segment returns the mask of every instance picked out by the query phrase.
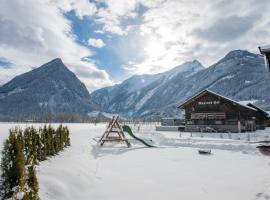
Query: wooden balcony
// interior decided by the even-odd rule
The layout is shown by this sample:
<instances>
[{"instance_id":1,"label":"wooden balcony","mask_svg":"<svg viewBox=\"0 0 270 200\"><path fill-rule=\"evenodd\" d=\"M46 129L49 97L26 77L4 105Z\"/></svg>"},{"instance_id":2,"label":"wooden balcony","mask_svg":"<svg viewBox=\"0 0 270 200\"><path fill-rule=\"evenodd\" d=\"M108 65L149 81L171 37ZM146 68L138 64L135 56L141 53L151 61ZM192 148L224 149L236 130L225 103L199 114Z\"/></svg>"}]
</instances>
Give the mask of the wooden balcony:
<instances>
[{"instance_id":1,"label":"wooden balcony","mask_svg":"<svg viewBox=\"0 0 270 200\"><path fill-rule=\"evenodd\" d=\"M219 113L191 113L191 119L197 120L206 119L226 119L226 113L222 112L217 112Z\"/></svg>"}]
</instances>

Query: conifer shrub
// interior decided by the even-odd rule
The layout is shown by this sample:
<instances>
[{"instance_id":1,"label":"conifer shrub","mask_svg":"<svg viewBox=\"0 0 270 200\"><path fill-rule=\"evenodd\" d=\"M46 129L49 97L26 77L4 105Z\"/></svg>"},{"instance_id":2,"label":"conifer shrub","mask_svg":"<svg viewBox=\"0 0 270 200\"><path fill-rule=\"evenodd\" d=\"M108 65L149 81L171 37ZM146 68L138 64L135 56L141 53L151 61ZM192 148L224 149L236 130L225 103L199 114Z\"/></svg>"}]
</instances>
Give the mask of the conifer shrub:
<instances>
[{"instance_id":1,"label":"conifer shrub","mask_svg":"<svg viewBox=\"0 0 270 200\"><path fill-rule=\"evenodd\" d=\"M38 129L33 127L28 127L23 130L19 128L12 129L10 130L8 139L4 142L4 146L2 152L1 168L0 197L2 199L10 199L35 200L39 200L38 193L39 188L35 167L38 163L47 159L51 156L54 156L70 145L69 131L68 128L61 125L55 129L51 125L45 126Z\"/></svg>"}]
</instances>

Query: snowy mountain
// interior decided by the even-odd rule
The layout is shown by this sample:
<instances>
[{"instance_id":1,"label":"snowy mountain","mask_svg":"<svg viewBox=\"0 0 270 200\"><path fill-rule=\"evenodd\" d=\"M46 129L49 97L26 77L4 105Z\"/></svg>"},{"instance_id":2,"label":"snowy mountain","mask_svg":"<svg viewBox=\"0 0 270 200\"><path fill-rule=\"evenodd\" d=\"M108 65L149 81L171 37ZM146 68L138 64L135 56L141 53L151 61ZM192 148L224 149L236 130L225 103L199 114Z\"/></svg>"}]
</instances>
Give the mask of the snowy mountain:
<instances>
[{"instance_id":1,"label":"snowy mountain","mask_svg":"<svg viewBox=\"0 0 270 200\"><path fill-rule=\"evenodd\" d=\"M270 99L270 75L266 70L263 58L261 55L251 53L247 51L237 50L230 52L223 58L215 64L197 74L189 79L188 83L184 89L187 92L182 92L182 94L178 94L178 98L185 94L189 96L193 95L194 93L207 88L218 93L230 98L240 101L245 100L265 100ZM196 82L201 84L195 84Z\"/></svg>"},{"instance_id":2,"label":"snowy mountain","mask_svg":"<svg viewBox=\"0 0 270 200\"><path fill-rule=\"evenodd\" d=\"M193 60L195 61L188 62L178 66L169 71L163 73L152 75L136 75L124 81L120 84L114 86L103 88L92 93L91 96L94 101L99 102L100 106L107 112L118 113L131 117L147 115L154 112L159 112L161 107L159 103L163 104L162 101L156 102L156 104L152 106L152 102L160 99L159 95L163 87L168 84L176 78L186 80L186 79L204 69L204 68L197 60Z\"/></svg>"},{"instance_id":3,"label":"snowy mountain","mask_svg":"<svg viewBox=\"0 0 270 200\"><path fill-rule=\"evenodd\" d=\"M83 83L66 67L60 59L55 59L31 71L16 77L4 85L0 86L0 119L8 118L13 119L23 119L35 116L42 116L50 114L78 114L84 116L95 113L117 113L124 117L142 117L177 116L182 115L177 106L182 102L196 93L207 88L228 97L238 101L252 101L266 110L270 110L270 75L266 69L263 58L261 55L251 53L247 51L237 50L230 52L216 63L206 69L196 60L182 64L166 72L153 75L135 75L119 84L97 90L90 95Z\"/></svg>"},{"instance_id":4,"label":"snowy mountain","mask_svg":"<svg viewBox=\"0 0 270 200\"><path fill-rule=\"evenodd\" d=\"M270 109L270 76L265 67L263 57L260 55L241 50L235 50L230 52L223 58L208 68L203 68L201 64L197 61L189 62L179 66L167 72L155 75L140 75L134 76L118 85L101 89L96 91L91 94L92 99L97 102L100 102L102 107L108 112L120 113L127 116L140 117L147 117L155 115L162 116L175 116L181 114L177 107L180 103L196 93L207 88L228 97L239 101L248 100L255 100L256 103L266 109Z\"/></svg>"},{"instance_id":5,"label":"snowy mountain","mask_svg":"<svg viewBox=\"0 0 270 200\"><path fill-rule=\"evenodd\" d=\"M84 115L93 110L98 108L96 104L92 101L91 101L89 93L85 86L63 63L61 59L57 58L31 71L16 77L7 83L0 87L0 117L20 118L24 119L31 116L38 116L50 114L64 113Z\"/></svg>"}]
</instances>

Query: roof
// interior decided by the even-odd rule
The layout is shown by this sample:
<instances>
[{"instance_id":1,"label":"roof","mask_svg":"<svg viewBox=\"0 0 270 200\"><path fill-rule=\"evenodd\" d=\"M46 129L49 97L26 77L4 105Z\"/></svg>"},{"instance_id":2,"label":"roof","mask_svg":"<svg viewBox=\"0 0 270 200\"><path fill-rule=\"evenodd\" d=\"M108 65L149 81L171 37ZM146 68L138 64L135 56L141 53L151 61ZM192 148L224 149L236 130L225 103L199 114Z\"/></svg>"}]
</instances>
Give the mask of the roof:
<instances>
[{"instance_id":1,"label":"roof","mask_svg":"<svg viewBox=\"0 0 270 200\"><path fill-rule=\"evenodd\" d=\"M247 106L252 107L259 111L263 112L264 114L268 116L270 114L268 112L253 104L252 103L248 103Z\"/></svg>"},{"instance_id":2,"label":"roof","mask_svg":"<svg viewBox=\"0 0 270 200\"><path fill-rule=\"evenodd\" d=\"M261 55L262 54L270 53L270 45L266 45L268 46L264 46L260 47L261 46L258 47L260 51Z\"/></svg>"},{"instance_id":3,"label":"roof","mask_svg":"<svg viewBox=\"0 0 270 200\"><path fill-rule=\"evenodd\" d=\"M258 108L252 104L250 104L254 106L252 106L244 105L238 102L226 97L212 91L208 89L204 89L206 90L201 91L185 101L180 105L179 104L178 108L184 108L184 106L193 101L194 101L200 97L207 93L212 94L212 95L220 97L228 101L241 107L255 111L258 111L260 109L260 111L262 111L266 113L266 112L262 110L263 109Z\"/></svg>"},{"instance_id":4,"label":"roof","mask_svg":"<svg viewBox=\"0 0 270 200\"><path fill-rule=\"evenodd\" d=\"M266 45L268 46L258 47L260 51L260 53L264 55L265 61L266 66L269 71L270 71L270 45Z\"/></svg>"}]
</instances>

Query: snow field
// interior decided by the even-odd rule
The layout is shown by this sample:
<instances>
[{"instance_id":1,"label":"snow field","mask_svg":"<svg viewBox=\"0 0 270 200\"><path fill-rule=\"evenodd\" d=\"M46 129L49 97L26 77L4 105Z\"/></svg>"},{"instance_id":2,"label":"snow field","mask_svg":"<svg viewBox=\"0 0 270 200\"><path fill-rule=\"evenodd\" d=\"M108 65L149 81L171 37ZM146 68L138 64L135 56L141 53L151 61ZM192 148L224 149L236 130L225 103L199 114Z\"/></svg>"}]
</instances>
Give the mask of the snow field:
<instances>
[{"instance_id":1,"label":"snow field","mask_svg":"<svg viewBox=\"0 0 270 200\"><path fill-rule=\"evenodd\" d=\"M91 124L67 124L71 133L71 146L57 156L43 162L36 168L40 186L40 197L44 200L54 200L85 199L118 200L127 199L136 200L141 199L145 200L152 199L161 200L168 199L172 200L177 199L218 200L241 200L268 199L270 195L270 157L260 155L254 145L249 143L245 140L237 140L214 137L189 137L191 133L184 133L179 138L179 133L165 132L156 132L153 125L141 126L138 130L137 126L133 127L135 134L146 139L152 139L154 144L158 144L159 148L145 148L132 139L132 148L127 148L123 145L114 146L110 145L100 148L92 138L101 136L105 130L105 124L99 124L95 126ZM17 125L1 123L0 146L8 135L8 129ZM198 155L196 147L212 147L213 155L207 156ZM23 129L26 124L19 124Z\"/></svg>"}]
</instances>

